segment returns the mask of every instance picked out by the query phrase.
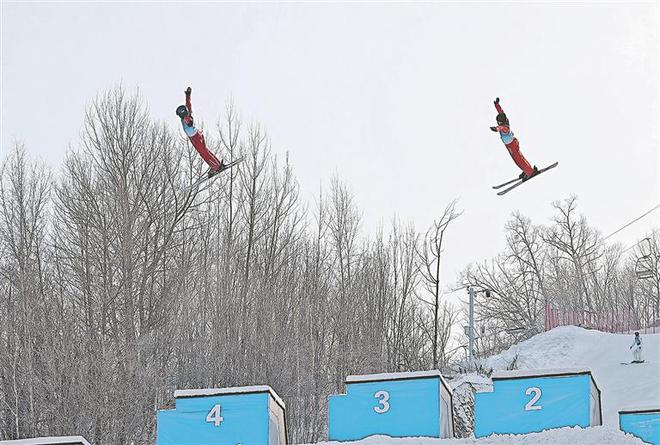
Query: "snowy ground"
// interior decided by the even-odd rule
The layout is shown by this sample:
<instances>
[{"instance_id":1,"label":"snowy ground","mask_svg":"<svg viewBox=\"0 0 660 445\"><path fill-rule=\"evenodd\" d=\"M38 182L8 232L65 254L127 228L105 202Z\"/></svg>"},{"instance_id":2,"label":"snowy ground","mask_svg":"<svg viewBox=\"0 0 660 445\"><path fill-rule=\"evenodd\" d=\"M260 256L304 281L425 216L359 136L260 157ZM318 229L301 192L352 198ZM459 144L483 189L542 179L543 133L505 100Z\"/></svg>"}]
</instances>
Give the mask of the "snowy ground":
<instances>
[{"instance_id":1,"label":"snowy ground","mask_svg":"<svg viewBox=\"0 0 660 445\"><path fill-rule=\"evenodd\" d=\"M323 442L316 445L441 445L493 445L497 444L516 445L548 445L569 444L592 445L642 445L643 443L640 439L623 433L617 429L606 427L596 427L587 429L575 428L565 428L525 435L495 435L481 439L445 439L411 438L395 439L383 436L373 436L363 440L354 442Z\"/></svg>"},{"instance_id":2,"label":"snowy ground","mask_svg":"<svg viewBox=\"0 0 660 445\"><path fill-rule=\"evenodd\" d=\"M565 326L540 334L482 362L485 368L496 370L507 370L515 359L517 369L590 368L601 393L604 426L585 429L577 428L564 428L526 435L496 436L480 439L473 438L444 440L417 438L395 439L382 436L375 436L356 442L344 442L341 444L372 445L422 445L507 444L511 445L580 444L584 445L643 444L641 440L621 432L618 428L618 411L625 408L660 407L660 334L642 335L644 364L631 365L632 355L629 349L633 339L632 335L611 334L569 326ZM455 388L461 387L461 391L455 391L455 396L466 393L466 384L481 391L491 385L490 379L472 373L449 382ZM318 445L336 444L338 442L323 442Z\"/></svg>"}]
</instances>

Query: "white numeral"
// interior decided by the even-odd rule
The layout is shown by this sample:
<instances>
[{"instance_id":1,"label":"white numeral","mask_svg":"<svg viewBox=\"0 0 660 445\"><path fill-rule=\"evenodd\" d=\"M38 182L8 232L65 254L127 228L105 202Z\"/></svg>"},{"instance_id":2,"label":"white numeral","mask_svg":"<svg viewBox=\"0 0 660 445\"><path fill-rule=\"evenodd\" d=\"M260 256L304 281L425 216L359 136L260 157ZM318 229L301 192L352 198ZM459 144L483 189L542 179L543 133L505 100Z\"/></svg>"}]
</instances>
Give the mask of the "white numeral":
<instances>
[{"instance_id":1,"label":"white numeral","mask_svg":"<svg viewBox=\"0 0 660 445\"><path fill-rule=\"evenodd\" d=\"M374 398L378 399L378 406L373 408L376 413L380 414L385 413L389 411L390 407L389 403L388 403L390 395L387 391L379 391L374 394Z\"/></svg>"},{"instance_id":2,"label":"white numeral","mask_svg":"<svg viewBox=\"0 0 660 445\"><path fill-rule=\"evenodd\" d=\"M525 394L530 395L531 393L535 393L535 394L532 398L525 406L525 410L528 411L537 410L541 410L543 406L538 406L534 405L540 398L542 394L541 389L537 387L531 387L526 390Z\"/></svg>"},{"instance_id":3,"label":"white numeral","mask_svg":"<svg viewBox=\"0 0 660 445\"><path fill-rule=\"evenodd\" d=\"M222 423L224 419L221 415L221 407L218 403L217 405L216 403L206 417L206 422L212 422L217 428Z\"/></svg>"}]
</instances>

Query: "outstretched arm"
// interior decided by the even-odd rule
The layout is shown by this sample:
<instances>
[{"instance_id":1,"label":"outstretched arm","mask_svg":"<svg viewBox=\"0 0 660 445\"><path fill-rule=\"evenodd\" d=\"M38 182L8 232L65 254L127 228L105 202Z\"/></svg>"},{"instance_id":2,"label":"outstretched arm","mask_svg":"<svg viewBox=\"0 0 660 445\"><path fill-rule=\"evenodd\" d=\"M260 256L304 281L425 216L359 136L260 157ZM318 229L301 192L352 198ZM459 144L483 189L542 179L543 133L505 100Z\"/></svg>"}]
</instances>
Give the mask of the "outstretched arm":
<instances>
[{"instance_id":1,"label":"outstretched arm","mask_svg":"<svg viewBox=\"0 0 660 445\"><path fill-rule=\"evenodd\" d=\"M490 127L491 131L496 132L504 133L508 133L510 131L510 127L505 125L497 125L499 126Z\"/></svg>"},{"instance_id":2,"label":"outstretched arm","mask_svg":"<svg viewBox=\"0 0 660 445\"><path fill-rule=\"evenodd\" d=\"M505 113L499 104L499 98L498 96L494 102L494 104L498 113Z\"/></svg>"},{"instance_id":3,"label":"outstretched arm","mask_svg":"<svg viewBox=\"0 0 660 445\"><path fill-rule=\"evenodd\" d=\"M185 90L186 102L186 106L188 110L189 113L192 114L191 99L190 101L191 93L191 87L189 87Z\"/></svg>"}]
</instances>

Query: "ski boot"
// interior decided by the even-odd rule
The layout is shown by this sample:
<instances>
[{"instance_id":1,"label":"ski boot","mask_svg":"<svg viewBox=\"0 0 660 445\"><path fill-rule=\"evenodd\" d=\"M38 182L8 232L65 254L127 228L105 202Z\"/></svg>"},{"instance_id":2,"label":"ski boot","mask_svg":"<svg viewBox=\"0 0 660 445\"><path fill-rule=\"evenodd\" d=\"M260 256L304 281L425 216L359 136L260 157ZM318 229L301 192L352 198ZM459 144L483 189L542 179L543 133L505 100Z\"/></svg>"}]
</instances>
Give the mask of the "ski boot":
<instances>
[{"instance_id":1,"label":"ski boot","mask_svg":"<svg viewBox=\"0 0 660 445\"><path fill-rule=\"evenodd\" d=\"M532 174L528 176L523 172L519 175L519 180L520 178L523 182L538 174L539 171L536 165L533 168Z\"/></svg>"},{"instance_id":2,"label":"ski boot","mask_svg":"<svg viewBox=\"0 0 660 445\"><path fill-rule=\"evenodd\" d=\"M220 167L216 170L212 169L209 169L208 173L208 177L209 179L216 175L224 170L224 165L221 161Z\"/></svg>"}]
</instances>

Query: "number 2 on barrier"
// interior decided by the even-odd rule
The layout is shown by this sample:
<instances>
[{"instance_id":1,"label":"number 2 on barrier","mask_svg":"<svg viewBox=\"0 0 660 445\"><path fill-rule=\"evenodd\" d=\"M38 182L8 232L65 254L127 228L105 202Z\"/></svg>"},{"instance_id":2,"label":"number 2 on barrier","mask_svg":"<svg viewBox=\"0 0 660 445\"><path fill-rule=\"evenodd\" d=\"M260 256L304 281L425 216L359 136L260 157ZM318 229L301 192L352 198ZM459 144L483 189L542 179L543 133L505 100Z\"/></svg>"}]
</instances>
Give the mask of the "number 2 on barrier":
<instances>
[{"instance_id":1,"label":"number 2 on barrier","mask_svg":"<svg viewBox=\"0 0 660 445\"><path fill-rule=\"evenodd\" d=\"M375 393L374 396L378 401L378 406L373 408L376 413L381 414L388 412L390 408L389 402L390 393L382 390Z\"/></svg>"},{"instance_id":2,"label":"number 2 on barrier","mask_svg":"<svg viewBox=\"0 0 660 445\"><path fill-rule=\"evenodd\" d=\"M206 418L206 422L214 423L216 427L220 426L224 419L221 415L221 408L220 404L216 404L207 415Z\"/></svg>"},{"instance_id":3,"label":"number 2 on barrier","mask_svg":"<svg viewBox=\"0 0 660 445\"><path fill-rule=\"evenodd\" d=\"M540 398L542 394L541 389L537 387L531 387L526 390L525 394L528 395L534 393L534 395L530 401L525 405L525 411L541 410L543 406L534 405Z\"/></svg>"}]
</instances>

